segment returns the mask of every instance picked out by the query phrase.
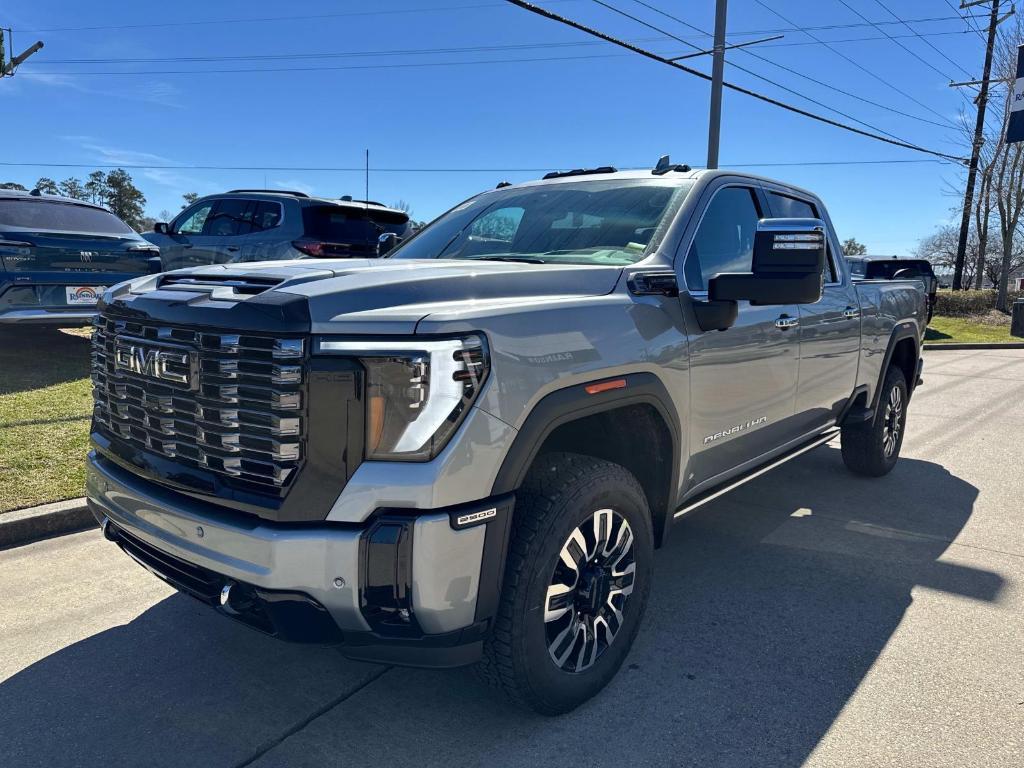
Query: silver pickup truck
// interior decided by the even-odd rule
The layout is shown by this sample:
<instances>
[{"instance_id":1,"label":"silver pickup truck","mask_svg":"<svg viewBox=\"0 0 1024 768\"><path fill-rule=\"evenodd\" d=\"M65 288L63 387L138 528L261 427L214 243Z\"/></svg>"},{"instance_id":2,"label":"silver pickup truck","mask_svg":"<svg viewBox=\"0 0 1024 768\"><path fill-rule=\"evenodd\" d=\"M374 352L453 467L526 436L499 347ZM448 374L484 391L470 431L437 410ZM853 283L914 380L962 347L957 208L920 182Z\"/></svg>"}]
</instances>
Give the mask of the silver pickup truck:
<instances>
[{"instance_id":1,"label":"silver pickup truck","mask_svg":"<svg viewBox=\"0 0 1024 768\"><path fill-rule=\"evenodd\" d=\"M95 411L88 465L88 501L107 538L159 577L234 619L286 640L334 643L350 658L443 668L471 663L513 699L548 714L568 711L601 690L621 665L640 626L652 581L652 556L678 517L761 473L840 435L843 460L853 472L876 476L890 472L899 456L909 399L920 380L925 297L920 281L852 281L824 206L809 192L761 177L660 164L652 171L579 170L485 192L452 208L381 261L309 260L197 268L138 278L106 291L94 335Z\"/></svg>"}]
</instances>

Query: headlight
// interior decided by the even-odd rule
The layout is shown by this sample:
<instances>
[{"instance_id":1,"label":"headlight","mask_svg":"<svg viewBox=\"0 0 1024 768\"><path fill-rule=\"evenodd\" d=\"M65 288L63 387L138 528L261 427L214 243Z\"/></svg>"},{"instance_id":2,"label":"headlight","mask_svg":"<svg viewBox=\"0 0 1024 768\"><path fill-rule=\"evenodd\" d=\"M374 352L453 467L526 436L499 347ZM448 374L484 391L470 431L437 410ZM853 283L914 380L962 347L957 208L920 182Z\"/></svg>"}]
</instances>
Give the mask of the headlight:
<instances>
[{"instance_id":1,"label":"headlight","mask_svg":"<svg viewBox=\"0 0 1024 768\"><path fill-rule=\"evenodd\" d=\"M317 353L346 355L358 358L366 370L366 458L382 460L430 460L440 452L457 429L479 392L489 370L489 362L485 341L481 336L470 335L458 338L413 340L335 340L321 337L317 345Z\"/></svg>"}]
</instances>

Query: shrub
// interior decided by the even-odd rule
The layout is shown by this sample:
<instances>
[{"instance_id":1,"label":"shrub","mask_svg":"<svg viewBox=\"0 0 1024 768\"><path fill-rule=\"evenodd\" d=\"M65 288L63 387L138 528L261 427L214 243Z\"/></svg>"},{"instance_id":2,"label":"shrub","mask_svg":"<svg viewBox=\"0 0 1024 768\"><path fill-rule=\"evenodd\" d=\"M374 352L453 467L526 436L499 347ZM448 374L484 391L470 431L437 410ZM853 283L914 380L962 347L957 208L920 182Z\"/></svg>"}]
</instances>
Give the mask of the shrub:
<instances>
[{"instance_id":1,"label":"shrub","mask_svg":"<svg viewBox=\"0 0 1024 768\"><path fill-rule=\"evenodd\" d=\"M942 290L938 292L935 310L935 315L950 316L959 316L982 315L995 308L997 292L994 288L993 289L975 290L958 291ZM1009 296L1009 304L1017 298L1024 297L1024 293L1010 291Z\"/></svg>"}]
</instances>

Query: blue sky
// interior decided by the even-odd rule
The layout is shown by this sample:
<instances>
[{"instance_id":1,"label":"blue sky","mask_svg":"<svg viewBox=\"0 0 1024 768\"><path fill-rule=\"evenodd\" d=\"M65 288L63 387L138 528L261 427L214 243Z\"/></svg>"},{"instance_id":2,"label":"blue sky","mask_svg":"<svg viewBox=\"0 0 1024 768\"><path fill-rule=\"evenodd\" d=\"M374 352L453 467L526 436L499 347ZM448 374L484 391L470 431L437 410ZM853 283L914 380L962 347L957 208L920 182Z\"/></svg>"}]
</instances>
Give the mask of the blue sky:
<instances>
[{"instance_id":1,"label":"blue sky","mask_svg":"<svg viewBox=\"0 0 1024 768\"><path fill-rule=\"evenodd\" d=\"M459 200L500 181L536 178L538 169L602 165L647 166L668 151L675 161L702 165L706 158L708 83L495 0L414 0L270 2L81 3L68 0L7 0L0 11L0 25L13 28L18 51L39 37L47 46L0 86L5 119L0 161L7 163L82 163L88 167L0 166L0 179L32 184L39 176L84 177L95 163L173 167L129 170L146 195L148 214L179 210L182 192L210 193L234 187L286 187L328 196L363 195L362 171L261 170L265 167L359 168L370 149L370 197L388 203L406 199L417 218L431 218ZM871 27L853 11L876 23L895 20L876 0L730 0L729 27L732 42L760 37L759 31L787 29L784 39L755 47L757 55L825 83L821 86L738 50L728 59L801 94L789 93L727 64L726 79L842 121L848 119L800 97L804 95L915 144L962 156L967 150L954 124L967 104L946 82L979 71L984 45L944 0L883 0L901 20L945 19ZM784 165L756 171L813 189L826 200L841 237L855 236L876 253L905 253L948 217L962 172L947 162L862 165ZM929 159L922 155L809 121L743 95L725 91L721 165ZM537 0L541 5L669 56L685 53L688 47L588 0ZM645 0L703 30L713 28L714 1ZM608 2L702 48L708 38L631 0ZM870 75L773 14L769 7L805 27L862 24L810 31L874 75ZM238 57L213 61L104 61L103 60ZM482 172L390 171L373 169L495 169ZM202 170L187 166L246 166L256 170ZM835 88L911 115L905 116L845 95ZM708 72L707 57L686 62ZM912 51L916 57L885 37L883 30Z\"/></svg>"}]
</instances>

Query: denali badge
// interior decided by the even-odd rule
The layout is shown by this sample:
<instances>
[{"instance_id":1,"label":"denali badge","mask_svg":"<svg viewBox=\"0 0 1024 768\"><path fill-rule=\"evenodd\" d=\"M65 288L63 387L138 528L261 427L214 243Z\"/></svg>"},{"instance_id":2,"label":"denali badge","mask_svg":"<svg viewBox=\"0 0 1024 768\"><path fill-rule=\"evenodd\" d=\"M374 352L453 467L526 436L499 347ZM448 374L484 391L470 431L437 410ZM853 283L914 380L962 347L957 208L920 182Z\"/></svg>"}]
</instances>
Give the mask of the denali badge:
<instances>
[{"instance_id":1,"label":"denali badge","mask_svg":"<svg viewBox=\"0 0 1024 768\"><path fill-rule=\"evenodd\" d=\"M148 345L142 340L126 338L117 340L115 351L115 368L125 370L139 375L162 380L177 384L193 387L193 373L192 356L189 350L177 347Z\"/></svg>"},{"instance_id":2,"label":"denali badge","mask_svg":"<svg viewBox=\"0 0 1024 768\"><path fill-rule=\"evenodd\" d=\"M763 424L767 422L767 417L762 416L742 424L737 425L725 430L704 437L703 442L705 446L725 437L730 436Z\"/></svg>"}]
</instances>

